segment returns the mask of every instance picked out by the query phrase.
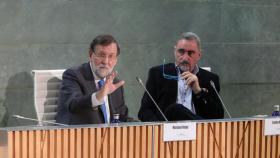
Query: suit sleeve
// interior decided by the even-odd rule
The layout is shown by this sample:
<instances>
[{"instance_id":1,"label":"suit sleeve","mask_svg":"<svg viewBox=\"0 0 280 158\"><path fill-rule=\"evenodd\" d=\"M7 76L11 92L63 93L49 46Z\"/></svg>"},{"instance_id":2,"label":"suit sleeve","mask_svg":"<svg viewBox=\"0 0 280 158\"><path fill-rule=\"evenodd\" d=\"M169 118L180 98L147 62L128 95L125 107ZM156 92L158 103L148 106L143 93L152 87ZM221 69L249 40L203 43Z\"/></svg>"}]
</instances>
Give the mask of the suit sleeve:
<instances>
[{"instance_id":1,"label":"suit sleeve","mask_svg":"<svg viewBox=\"0 0 280 158\"><path fill-rule=\"evenodd\" d=\"M76 74L73 70L69 69L63 73L63 77L60 93L60 101L69 111L70 112L75 113L83 110L87 110L91 108L91 95L85 95L84 92L82 85L79 80Z\"/></svg>"},{"instance_id":2,"label":"suit sleeve","mask_svg":"<svg viewBox=\"0 0 280 158\"><path fill-rule=\"evenodd\" d=\"M158 117L158 110L151 99L148 95L147 92L145 92L142 98L141 105L140 109L138 113L138 118L142 121L157 121L161 119L159 118ZM156 90L156 72L152 69L149 70L148 78L146 83L146 87L149 92L151 95L155 100L157 102L156 95L157 97Z\"/></svg>"},{"instance_id":3,"label":"suit sleeve","mask_svg":"<svg viewBox=\"0 0 280 158\"><path fill-rule=\"evenodd\" d=\"M204 88L205 88L209 91L207 92L203 92L202 94L194 96L194 101L195 105L197 105L196 111L198 115L199 115L205 119L219 119L224 117L224 110L220 100L219 99L213 88L212 87L211 88L210 81L205 82L207 83L202 83L201 87ZM214 76L213 79L211 79L215 84L216 88L219 93L220 89L219 78L218 76Z\"/></svg>"},{"instance_id":4,"label":"suit sleeve","mask_svg":"<svg viewBox=\"0 0 280 158\"><path fill-rule=\"evenodd\" d=\"M120 120L123 122L127 122L128 116L128 108L125 103L124 95L124 91L123 87L119 88L121 89L121 97L120 98L122 99L123 103L122 103L120 108L118 109L120 112L119 111L120 115Z\"/></svg>"},{"instance_id":5,"label":"suit sleeve","mask_svg":"<svg viewBox=\"0 0 280 158\"><path fill-rule=\"evenodd\" d=\"M122 85L121 87L117 89L114 93L110 94L108 99L110 106L111 115L111 119L113 119L113 115L115 114L119 114L121 122L126 122L128 118L128 108L125 103L124 92L124 88ZM119 80L115 80L114 83L120 82L119 81Z\"/></svg>"}]
</instances>

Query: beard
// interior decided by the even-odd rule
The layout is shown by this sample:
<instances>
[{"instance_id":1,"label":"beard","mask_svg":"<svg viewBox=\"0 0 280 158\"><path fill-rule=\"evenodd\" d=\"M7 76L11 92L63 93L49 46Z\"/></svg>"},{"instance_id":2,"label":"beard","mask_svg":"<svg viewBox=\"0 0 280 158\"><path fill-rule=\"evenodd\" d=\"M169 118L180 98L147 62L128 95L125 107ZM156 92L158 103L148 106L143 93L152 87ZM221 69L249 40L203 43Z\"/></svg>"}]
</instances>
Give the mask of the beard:
<instances>
[{"instance_id":1,"label":"beard","mask_svg":"<svg viewBox=\"0 0 280 158\"><path fill-rule=\"evenodd\" d=\"M178 64L178 66L182 72L190 71L190 65L188 61L185 60L183 61L182 62Z\"/></svg>"},{"instance_id":2,"label":"beard","mask_svg":"<svg viewBox=\"0 0 280 158\"><path fill-rule=\"evenodd\" d=\"M92 69L95 74L98 78L102 79L109 75L113 70L113 68L109 68L108 66L103 65L95 66L93 62L92 65Z\"/></svg>"}]
</instances>

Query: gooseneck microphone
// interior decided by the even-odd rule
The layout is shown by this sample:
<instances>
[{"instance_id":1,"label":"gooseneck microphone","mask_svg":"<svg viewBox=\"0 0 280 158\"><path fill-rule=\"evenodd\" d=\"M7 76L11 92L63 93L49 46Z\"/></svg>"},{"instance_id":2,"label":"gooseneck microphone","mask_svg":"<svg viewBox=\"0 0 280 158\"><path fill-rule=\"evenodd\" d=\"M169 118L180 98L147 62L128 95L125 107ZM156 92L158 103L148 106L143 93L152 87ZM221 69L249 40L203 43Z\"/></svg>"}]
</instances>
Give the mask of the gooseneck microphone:
<instances>
[{"instance_id":1,"label":"gooseneck microphone","mask_svg":"<svg viewBox=\"0 0 280 158\"><path fill-rule=\"evenodd\" d=\"M220 96L219 93L218 93L214 83L212 80L210 80L210 84L213 88L219 99L222 105L226 112L230 119L231 118L232 118L225 105L223 102L223 101Z\"/></svg>"},{"instance_id":2,"label":"gooseneck microphone","mask_svg":"<svg viewBox=\"0 0 280 158\"><path fill-rule=\"evenodd\" d=\"M164 114L161 110L158 105L154 100L152 96L151 96L149 92L144 85L142 81L139 77L136 77L136 79L140 85L144 88L145 91L153 102L155 106L156 106L158 110L161 114L165 120L165 121L169 121L168 120Z\"/></svg>"},{"instance_id":3,"label":"gooseneck microphone","mask_svg":"<svg viewBox=\"0 0 280 158\"><path fill-rule=\"evenodd\" d=\"M18 119L29 120L41 123L47 123L55 125L64 126L69 126L66 124L56 123L54 122L42 120L40 121L36 119L25 117L18 115L12 115L13 117Z\"/></svg>"}]
</instances>

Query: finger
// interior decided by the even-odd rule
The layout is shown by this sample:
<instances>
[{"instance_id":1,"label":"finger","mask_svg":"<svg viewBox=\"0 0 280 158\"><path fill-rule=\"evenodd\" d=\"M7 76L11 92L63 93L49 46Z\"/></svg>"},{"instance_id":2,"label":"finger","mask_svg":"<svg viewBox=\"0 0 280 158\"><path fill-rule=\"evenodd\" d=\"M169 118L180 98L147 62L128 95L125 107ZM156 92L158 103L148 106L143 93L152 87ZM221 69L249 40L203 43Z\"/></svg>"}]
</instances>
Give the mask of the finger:
<instances>
[{"instance_id":1,"label":"finger","mask_svg":"<svg viewBox=\"0 0 280 158\"><path fill-rule=\"evenodd\" d=\"M194 81L195 83L195 79L193 77L189 77L186 81L187 84L189 85L193 83Z\"/></svg>"},{"instance_id":2,"label":"finger","mask_svg":"<svg viewBox=\"0 0 280 158\"><path fill-rule=\"evenodd\" d=\"M191 78L191 74L186 74L183 76L181 76L182 79L187 80L189 78Z\"/></svg>"},{"instance_id":3,"label":"finger","mask_svg":"<svg viewBox=\"0 0 280 158\"><path fill-rule=\"evenodd\" d=\"M111 72L110 76L114 79L116 77L117 73L114 71L112 72Z\"/></svg>"},{"instance_id":4,"label":"finger","mask_svg":"<svg viewBox=\"0 0 280 158\"><path fill-rule=\"evenodd\" d=\"M112 82L112 81L108 75L106 78L105 84L113 83Z\"/></svg>"},{"instance_id":5,"label":"finger","mask_svg":"<svg viewBox=\"0 0 280 158\"><path fill-rule=\"evenodd\" d=\"M181 73L181 78L183 79L187 79L188 75L187 77L187 74L183 73L182 75Z\"/></svg>"},{"instance_id":6,"label":"finger","mask_svg":"<svg viewBox=\"0 0 280 158\"><path fill-rule=\"evenodd\" d=\"M189 76L193 75L191 72L187 71L185 72L184 72L180 75L183 76Z\"/></svg>"},{"instance_id":7,"label":"finger","mask_svg":"<svg viewBox=\"0 0 280 158\"><path fill-rule=\"evenodd\" d=\"M187 73L186 72L182 72L184 73L180 74L181 77L185 77Z\"/></svg>"},{"instance_id":8,"label":"finger","mask_svg":"<svg viewBox=\"0 0 280 158\"><path fill-rule=\"evenodd\" d=\"M108 83L112 83L112 82L115 77L115 75L113 71L112 73L106 76L106 82Z\"/></svg>"},{"instance_id":9,"label":"finger","mask_svg":"<svg viewBox=\"0 0 280 158\"><path fill-rule=\"evenodd\" d=\"M181 74L184 75L193 74L189 71L186 71Z\"/></svg>"},{"instance_id":10,"label":"finger","mask_svg":"<svg viewBox=\"0 0 280 158\"><path fill-rule=\"evenodd\" d=\"M187 85L190 85L191 81L191 79L189 78L185 80Z\"/></svg>"},{"instance_id":11,"label":"finger","mask_svg":"<svg viewBox=\"0 0 280 158\"><path fill-rule=\"evenodd\" d=\"M124 85L125 81L122 80L114 84L115 88L117 89L123 85Z\"/></svg>"}]
</instances>

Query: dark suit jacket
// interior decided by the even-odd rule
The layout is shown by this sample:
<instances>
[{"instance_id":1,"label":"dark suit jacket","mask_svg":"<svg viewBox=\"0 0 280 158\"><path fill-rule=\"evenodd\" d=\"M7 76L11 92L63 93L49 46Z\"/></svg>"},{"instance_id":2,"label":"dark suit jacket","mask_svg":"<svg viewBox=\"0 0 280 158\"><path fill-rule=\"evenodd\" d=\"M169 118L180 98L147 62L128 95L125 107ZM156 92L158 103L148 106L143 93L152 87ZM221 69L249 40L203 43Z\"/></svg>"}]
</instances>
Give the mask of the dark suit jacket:
<instances>
[{"instance_id":1,"label":"dark suit jacket","mask_svg":"<svg viewBox=\"0 0 280 158\"><path fill-rule=\"evenodd\" d=\"M193 101L196 113L198 115L204 119L216 119L224 117L224 111L222 105L210 84L211 79L215 84L217 91L221 90L220 89L219 81L219 77L215 74L205 70L199 68L199 72L197 74L200 86L207 89L209 93L204 93L200 96L196 96L193 92L192 102ZM169 105L176 103L177 97L177 93L178 85L177 80L164 79L163 74L163 65L162 65L151 68L149 71L146 87L153 97L155 101L159 106L163 113ZM141 121L159 121L164 120L161 114L156 108L154 104L145 91L142 99L141 106L139 111L138 116ZM175 68L175 64L170 63L164 65L165 74L176 76L177 72Z\"/></svg>"},{"instance_id":2,"label":"dark suit jacket","mask_svg":"<svg viewBox=\"0 0 280 158\"><path fill-rule=\"evenodd\" d=\"M98 90L95 83L94 75L92 73L89 62L76 67L68 69L63 73L62 80L58 102L58 107L57 111L56 122L66 124L93 124L104 123L104 118L100 106L93 108L91 101L91 95ZM110 111L110 115L112 120L114 113L120 113L120 121L126 121L127 116L128 112L128 109L125 104L124 100L123 91L123 87L121 87L108 96ZM115 79L114 82L118 82Z\"/></svg>"}]
</instances>

